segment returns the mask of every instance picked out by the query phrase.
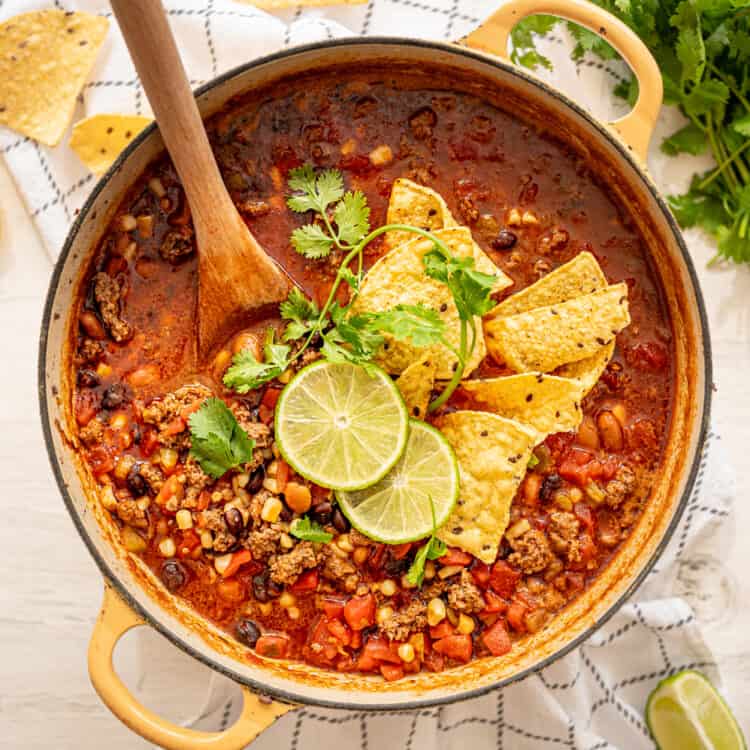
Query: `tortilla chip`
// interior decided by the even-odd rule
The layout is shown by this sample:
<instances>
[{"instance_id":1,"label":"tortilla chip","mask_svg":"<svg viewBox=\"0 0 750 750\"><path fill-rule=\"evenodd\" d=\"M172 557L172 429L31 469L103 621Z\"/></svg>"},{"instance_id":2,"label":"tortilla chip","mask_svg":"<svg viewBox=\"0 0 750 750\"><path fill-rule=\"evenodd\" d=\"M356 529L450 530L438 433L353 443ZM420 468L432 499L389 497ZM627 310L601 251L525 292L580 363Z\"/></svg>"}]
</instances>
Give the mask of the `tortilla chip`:
<instances>
[{"instance_id":1,"label":"tortilla chip","mask_svg":"<svg viewBox=\"0 0 750 750\"><path fill-rule=\"evenodd\" d=\"M487 313L486 318L513 315L540 307L549 306L606 288L608 282L595 257L590 252L581 252L570 261L560 266L531 285L504 300Z\"/></svg>"},{"instance_id":2,"label":"tortilla chip","mask_svg":"<svg viewBox=\"0 0 750 750\"><path fill-rule=\"evenodd\" d=\"M575 379L582 385L584 397L596 384L606 368L614 352L615 346L614 340L605 346L600 348L594 355L578 361L564 365L557 370L557 374L562 377Z\"/></svg>"},{"instance_id":3,"label":"tortilla chip","mask_svg":"<svg viewBox=\"0 0 750 750\"><path fill-rule=\"evenodd\" d=\"M60 140L72 118L77 97L93 66L110 24L105 18L84 13L55 10L45 10L17 15L0 25L0 122L18 132L49 146L55 146Z\"/></svg>"},{"instance_id":4,"label":"tortilla chip","mask_svg":"<svg viewBox=\"0 0 750 750\"><path fill-rule=\"evenodd\" d=\"M365 4L368 0L239 0L239 2L254 5L265 10L274 10L301 7L319 7L343 5L356 5Z\"/></svg>"},{"instance_id":5,"label":"tortilla chip","mask_svg":"<svg viewBox=\"0 0 750 750\"><path fill-rule=\"evenodd\" d=\"M432 357L426 356L419 360L409 365L396 380L396 384L404 399L410 417L424 420L435 380L436 365Z\"/></svg>"},{"instance_id":6,"label":"tortilla chip","mask_svg":"<svg viewBox=\"0 0 750 750\"><path fill-rule=\"evenodd\" d=\"M535 431L515 421L485 412L457 411L441 417L437 425L454 449L459 463L460 492L456 508L437 535L448 544L463 549L487 564L493 563L497 555L501 538L507 527L511 503L524 476L537 436Z\"/></svg>"},{"instance_id":7,"label":"tortilla chip","mask_svg":"<svg viewBox=\"0 0 750 750\"><path fill-rule=\"evenodd\" d=\"M537 444L550 434L577 430L582 420L581 401L584 395L583 386L579 381L536 372L482 380L470 380L463 383L461 388L469 393L477 404L490 409L501 416L512 419L531 427L538 432Z\"/></svg>"},{"instance_id":8,"label":"tortilla chip","mask_svg":"<svg viewBox=\"0 0 750 750\"><path fill-rule=\"evenodd\" d=\"M627 284L623 282L593 293L560 303L490 320L485 323L485 332L490 353L499 362L504 363L517 372L539 371L548 372L560 366L592 356L612 341L616 334L630 323Z\"/></svg>"},{"instance_id":9,"label":"tortilla chip","mask_svg":"<svg viewBox=\"0 0 750 750\"><path fill-rule=\"evenodd\" d=\"M108 169L121 152L152 120L148 117L110 114L99 114L76 122L73 127L69 145L84 164L96 175L101 175Z\"/></svg>"},{"instance_id":10,"label":"tortilla chip","mask_svg":"<svg viewBox=\"0 0 750 750\"><path fill-rule=\"evenodd\" d=\"M425 275L422 258L434 245L427 238L417 238L390 251L375 263L364 278L359 295L352 305L352 314L389 310L399 304L422 304L438 311L445 324L445 338L452 347L459 348L460 319L448 286ZM411 364L427 355L436 363L436 379L451 379L458 358L441 343L425 348L416 348L408 341L398 341L386 335L386 342L377 357L378 363L391 374L400 374ZM464 257L475 255L475 247L470 231L465 227L453 227L435 231L436 236L443 240L455 256ZM476 317L477 335L475 349L465 368L464 377L468 376L479 364L486 353L481 321ZM497 269L499 285L512 282Z\"/></svg>"},{"instance_id":11,"label":"tortilla chip","mask_svg":"<svg viewBox=\"0 0 750 750\"><path fill-rule=\"evenodd\" d=\"M396 223L405 224L432 231L458 225L442 196L433 190L404 178L398 178L393 184L387 211L386 224ZM386 242L389 247L395 247L414 238L414 233L402 231L391 231L386 234Z\"/></svg>"}]
</instances>

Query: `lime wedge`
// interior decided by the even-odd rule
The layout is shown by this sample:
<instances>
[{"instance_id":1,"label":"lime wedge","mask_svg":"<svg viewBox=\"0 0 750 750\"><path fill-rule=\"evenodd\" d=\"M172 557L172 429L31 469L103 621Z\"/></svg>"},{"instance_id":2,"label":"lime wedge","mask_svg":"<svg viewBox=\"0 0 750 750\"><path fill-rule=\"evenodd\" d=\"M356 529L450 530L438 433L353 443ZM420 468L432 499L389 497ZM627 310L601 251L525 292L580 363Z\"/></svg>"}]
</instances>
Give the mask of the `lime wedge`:
<instances>
[{"instance_id":1,"label":"lime wedge","mask_svg":"<svg viewBox=\"0 0 750 750\"><path fill-rule=\"evenodd\" d=\"M746 744L738 723L719 694L706 677L696 671L686 670L662 681L649 697L646 709L647 724L660 750L745 750Z\"/></svg>"},{"instance_id":2,"label":"lime wedge","mask_svg":"<svg viewBox=\"0 0 750 750\"><path fill-rule=\"evenodd\" d=\"M300 475L323 487L349 490L360 489L375 484L392 468L404 451L408 434L408 414L402 398L392 379L382 370L374 367L369 375L362 367L347 363L333 363L325 361L315 363L301 370L283 391L276 406L275 435L282 456Z\"/></svg>"},{"instance_id":3,"label":"lime wedge","mask_svg":"<svg viewBox=\"0 0 750 750\"><path fill-rule=\"evenodd\" d=\"M433 518L431 504L434 505L435 526L439 527L447 520L454 507L459 491L458 464L452 448L440 432L420 421L410 420L409 437L404 454L394 468L375 485L357 492L336 492L339 506L355 528L374 540L390 544L399 544L423 538L433 532Z\"/></svg>"}]
</instances>

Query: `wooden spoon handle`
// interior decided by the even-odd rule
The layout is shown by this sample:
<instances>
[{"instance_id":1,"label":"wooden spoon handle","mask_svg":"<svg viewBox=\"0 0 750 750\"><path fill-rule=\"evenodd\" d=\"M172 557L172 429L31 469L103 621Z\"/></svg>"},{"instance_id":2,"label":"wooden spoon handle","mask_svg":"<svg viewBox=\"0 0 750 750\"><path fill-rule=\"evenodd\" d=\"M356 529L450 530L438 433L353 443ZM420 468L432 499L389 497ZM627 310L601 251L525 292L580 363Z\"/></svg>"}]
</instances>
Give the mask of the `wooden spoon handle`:
<instances>
[{"instance_id":1,"label":"wooden spoon handle","mask_svg":"<svg viewBox=\"0 0 750 750\"><path fill-rule=\"evenodd\" d=\"M208 227L212 224L211 217L218 214L226 216L236 215L236 211L227 192L214 157L181 59L164 10L160 0L111 0L111 5L158 123L160 131L186 191L191 210L201 224Z\"/></svg>"}]
</instances>

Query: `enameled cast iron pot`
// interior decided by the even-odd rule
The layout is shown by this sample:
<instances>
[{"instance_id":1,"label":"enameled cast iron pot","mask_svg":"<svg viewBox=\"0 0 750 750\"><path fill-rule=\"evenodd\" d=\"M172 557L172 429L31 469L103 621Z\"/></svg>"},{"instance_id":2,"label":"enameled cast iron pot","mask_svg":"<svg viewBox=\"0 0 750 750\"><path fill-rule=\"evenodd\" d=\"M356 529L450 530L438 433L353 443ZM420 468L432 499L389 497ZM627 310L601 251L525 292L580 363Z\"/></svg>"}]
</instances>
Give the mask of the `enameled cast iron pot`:
<instances>
[{"instance_id":1,"label":"enameled cast iron pot","mask_svg":"<svg viewBox=\"0 0 750 750\"><path fill-rule=\"evenodd\" d=\"M710 346L704 308L691 260L672 216L644 168L646 150L662 100L661 74L647 49L627 27L597 7L581 0L511 0L459 45L390 38L361 38L322 43L293 49L241 66L203 87L196 95L203 115L210 115L239 93L300 72L369 61L422 69L448 69L457 89L476 92L530 121L542 122L587 160L639 227L664 288L675 335L675 401L663 466L637 528L593 586L542 630L517 643L509 655L479 660L445 673L414 675L393 684L360 675L334 673L295 663L248 661L246 649L171 597L151 573L124 551L110 519L95 501L94 483L76 452L77 441L70 411L70 344L75 327L74 302L88 260L126 189L164 148L156 127L147 128L126 150L96 188L74 224L54 272L47 299L40 341L39 394L46 442L56 479L73 521L105 577L105 599L88 651L91 680L102 699L121 720L148 740L174 750L198 748L237 750L297 703L364 710L417 708L462 700L508 684L548 664L582 642L633 593L668 541L692 488L707 428L711 378ZM630 115L608 125L601 124L558 92L510 64L506 54L509 32L515 23L533 13L549 13L573 20L606 37L628 61L640 83L640 97ZM112 651L119 637L132 626L147 623L189 654L244 686L245 703L240 720L223 734L200 733L175 727L138 704L112 669ZM258 701L258 694L274 697L275 701Z\"/></svg>"}]
</instances>

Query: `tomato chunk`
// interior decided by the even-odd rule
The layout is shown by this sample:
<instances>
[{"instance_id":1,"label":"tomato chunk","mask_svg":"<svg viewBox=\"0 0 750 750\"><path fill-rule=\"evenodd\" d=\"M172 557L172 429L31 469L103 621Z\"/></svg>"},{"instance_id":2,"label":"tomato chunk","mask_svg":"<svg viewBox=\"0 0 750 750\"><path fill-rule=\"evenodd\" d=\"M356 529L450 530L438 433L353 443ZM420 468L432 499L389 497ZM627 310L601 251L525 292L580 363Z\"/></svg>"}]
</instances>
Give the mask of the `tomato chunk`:
<instances>
[{"instance_id":1,"label":"tomato chunk","mask_svg":"<svg viewBox=\"0 0 750 750\"><path fill-rule=\"evenodd\" d=\"M361 630L374 624L375 622L375 598L371 593L364 596L350 598L344 607L344 617L346 621L353 630Z\"/></svg>"},{"instance_id":2,"label":"tomato chunk","mask_svg":"<svg viewBox=\"0 0 750 750\"><path fill-rule=\"evenodd\" d=\"M494 656L500 656L510 651L512 646L510 638L505 623L501 620L499 620L481 636L484 644Z\"/></svg>"},{"instance_id":3,"label":"tomato chunk","mask_svg":"<svg viewBox=\"0 0 750 750\"><path fill-rule=\"evenodd\" d=\"M474 580L480 587L485 588L487 587L490 581L491 571L490 566L485 563L477 562L472 567L470 571Z\"/></svg>"},{"instance_id":4,"label":"tomato chunk","mask_svg":"<svg viewBox=\"0 0 750 750\"><path fill-rule=\"evenodd\" d=\"M351 642L351 632L347 626L337 619L330 619L326 621L326 625L328 632L345 646L349 646Z\"/></svg>"},{"instance_id":5,"label":"tomato chunk","mask_svg":"<svg viewBox=\"0 0 750 750\"><path fill-rule=\"evenodd\" d=\"M482 614L499 613L503 613L507 611L508 605L504 599L496 594L493 590L487 589L484 594L486 605L484 610L482 610Z\"/></svg>"},{"instance_id":6,"label":"tomato chunk","mask_svg":"<svg viewBox=\"0 0 750 750\"><path fill-rule=\"evenodd\" d=\"M433 644L433 649L437 652L445 656L461 662L466 663L471 659L473 646L471 636L469 635L456 634L447 636L437 641Z\"/></svg>"},{"instance_id":7,"label":"tomato chunk","mask_svg":"<svg viewBox=\"0 0 750 750\"><path fill-rule=\"evenodd\" d=\"M472 556L464 551L454 548L448 548L446 554L439 558L440 565L449 566L457 565L460 566L468 566L472 561Z\"/></svg>"},{"instance_id":8,"label":"tomato chunk","mask_svg":"<svg viewBox=\"0 0 750 750\"><path fill-rule=\"evenodd\" d=\"M302 573L298 578L296 582L291 586L289 590L294 593L300 593L317 590L319 580L319 574L317 569L312 569Z\"/></svg>"},{"instance_id":9,"label":"tomato chunk","mask_svg":"<svg viewBox=\"0 0 750 750\"><path fill-rule=\"evenodd\" d=\"M343 614L344 610L345 600L335 597L330 596L324 598L322 601L322 608L326 615L331 618L340 618Z\"/></svg>"},{"instance_id":10,"label":"tomato chunk","mask_svg":"<svg viewBox=\"0 0 750 750\"><path fill-rule=\"evenodd\" d=\"M402 666L398 666L391 664L382 664L380 667L380 671L386 681L394 681L400 679L404 676L404 670Z\"/></svg>"},{"instance_id":11,"label":"tomato chunk","mask_svg":"<svg viewBox=\"0 0 750 750\"><path fill-rule=\"evenodd\" d=\"M524 616L528 608L525 603L515 600L510 605L507 611L507 619L512 628L519 632L524 632L525 630Z\"/></svg>"},{"instance_id":12,"label":"tomato chunk","mask_svg":"<svg viewBox=\"0 0 750 750\"><path fill-rule=\"evenodd\" d=\"M284 658L287 652L289 641L287 637L276 635L262 635L256 643L255 650L259 655L270 658Z\"/></svg>"},{"instance_id":13,"label":"tomato chunk","mask_svg":"<svg viewBox=\"0 0 750 750\"><path fill-rule=\"evenodd\" d=\"M393 664L401 665L401 660L397 652L397 645L380 638L370 638L364 646L363 653L375 660L380 661L389 662Z\"/></svg>"},{"instance_id":14,"label":"tomato chunk","mask_svg":"<svg viewBox=\"0 0 750 750\"><path fill-rule=\"evenodd\" d=\"M521 576L520 572L516 570L503 560L499 560L493 566L491 572L489 586L500 596L506 598L510 598L515 590Z\"/></svg>"},{"instance_id":15,"label":"tomato chunk","mask_svg":"<svg viewBox=\"0 0 750 750\"><path fill-rule=\"evenodd\" d=\"M245 550L243 549L232 554L229 564L222 575L226 578L229 578L235 574L239 569L239 568L252 560L252 556L249 550Z\"/></svg>"},{"instance_id":16,"label":"tomato chunk","mask_svg":"<svg viewBox=\"0 0 750 750\"><path fill-rule=\"evenodd\" d=\"M448 620L444 620L444 621L430 628L430 637L434 640L441 639L455 633L455 629Z\"/></svg>"}]
</instances>

